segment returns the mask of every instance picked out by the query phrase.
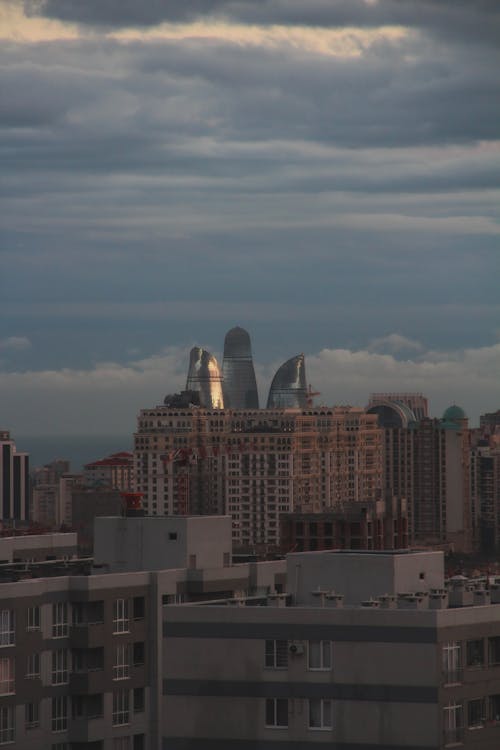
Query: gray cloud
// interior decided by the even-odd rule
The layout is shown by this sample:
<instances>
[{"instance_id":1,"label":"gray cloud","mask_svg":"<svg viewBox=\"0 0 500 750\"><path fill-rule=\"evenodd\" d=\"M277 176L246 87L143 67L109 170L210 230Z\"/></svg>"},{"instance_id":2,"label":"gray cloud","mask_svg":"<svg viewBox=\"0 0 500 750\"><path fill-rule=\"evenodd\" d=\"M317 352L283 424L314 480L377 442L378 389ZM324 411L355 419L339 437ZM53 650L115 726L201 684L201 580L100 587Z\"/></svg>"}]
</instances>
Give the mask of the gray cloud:
<instances>
[{"instance_id":1,"label":"gray cloud","mask_svg":"<svg viewBox=\"0 0 500 750\"><path fill-rule=\"evenodd\" d=\"M18 351L22 351L30 348L31 344L30 340L24 336L11 336L0 340L0 351L5 351L9 350Z\"/></svg>"},{"instance_id":2,"label":"gray cloud","mask_svg":"<svg viewBox=\"0 0 500 750\"><path fill-rule=\"evenodd\" d=\"M440 350L490 344L498 325L498 237L500 222L498 183L500 105L497 48L476 44L478 24L495 28L494 8L472 3L418 3L424 21L416 21L416 3L309 2L228 3L232 17L297 23L301 14L340 26L356 22L368 28L415 14L411 32L399 38L380 37L357 48L358 56L328 54L284 37L268 43L263 35L235 44L211 31L209 38L119 41L105 36L102 29L82 30L79 40L2 44L0 149L2 154L1 283L2 306L12 317L0 316L0 338L23 330L34 345L22 355L31 368L87 370L105 357L127 366L126 350L156 351L164 342L181 346L199 337L211 341L234 322L255 328L263 361L305 348L364 351L372 339L385 338L384 352L393 352L395 341L385 339L396 326L400 335ZM46 6L47 13L106 13L111 20L118 7L122 26L130 14L197 11L195 4L65 2ZM465 27L475 5L469 40ZM453 38L445 35L448 20Z\"/></svg>"},{"instance_id":3,"label":"gray cloud","mask_svg":"<svg viewBox=\"0 0 500 750\"><path fill-rule=\"evenodd\" d=\"M139 3L132 0L50 0L24 0L24 7L31 13L43 13L49 17L91 25L108 27L153 26L165 21L184 22L215 16L246 23L339 27L361 26L370 28L388 24L422 28L444 35L498 43L500 28L500 9L496 0L393 0L378 0L372 3L361 0L299 0L187 0L144 0Z\"/></svg>"}]
</instances>

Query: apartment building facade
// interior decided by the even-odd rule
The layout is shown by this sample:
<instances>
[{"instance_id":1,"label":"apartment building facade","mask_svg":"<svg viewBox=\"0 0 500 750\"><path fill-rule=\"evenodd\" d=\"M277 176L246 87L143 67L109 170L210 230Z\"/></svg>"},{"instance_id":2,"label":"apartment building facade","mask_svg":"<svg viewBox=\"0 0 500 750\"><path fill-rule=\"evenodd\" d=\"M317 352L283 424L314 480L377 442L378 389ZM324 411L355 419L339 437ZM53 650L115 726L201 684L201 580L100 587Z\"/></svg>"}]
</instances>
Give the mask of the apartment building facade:
<instances>
[{"instance_id":1,"label":"apartment building facade","mask_svg":"<svg viewBox=\"0 0 500 750\"><path fill-rule=\"evenodd\" d=\"M279 543L279 518L281 514L299 510L321 511L344 503L378 499L382 488L382 431L378 428L376 415L366 414L362 408L338 407L309 410L285 409L251 410L208 410L200 408L181 409L161 406L141 411L135 436L135 465L136 489L144 494L145 506L149 514L230 514L233 519L233 541L236 548L246 549L275 548Z\"/></svg>"},{"instance_id":2,"label":"apartment building facade","mask_svg":"<svg viewBox=\"0 0 500 750\"><path fill-rule=\"evenodd\" d=\"M423 554L336 554L339 565L330 566L332 552L289 555L287 569L288 599L271 597L267 607L236 606L168 607L164 609L163 690L162 726L164 750L271 750L311 749L322 745L341 750L438 750L455 747L495 750L500 744L500 603L490 604L493 592L465 587L459 592L445 588L440 553ZM500 601L498 584L494 601ZM373 596L363 599L371 589Z\"/></svg>"},{"instance_id":3,"label":"apartment building facade","mask_svg":"<svg viewBox=\"0 0 500 750\"><path fill-rule=\"evenodd\" d=\"M21 574L18 565L0 565L0 744L26 750L158 750L161 744L160 722L161 712L162 608L170 604L239 595L260 597L285 584L284 562L232 565L230 519L207 519L211 532L195 519L118 518L102 520L107 528L97 535L96 561L99 565L92 574L77 561L57 562L57 571L52 571L50 562L30 566L24 561ZM128 555L129 565L122 564L128 552L120 546L126 525L136 528L135 534L144 537L146 550L155 552L157 565L153 570L150 562ZM157 521L167 542L163 547L151 543L158 540L147 521ZM39 552L47 548L47 538L31 537L33 544L39 541ZM191 568L192 555L197 555L198 564ZM66 544L77 542L73 533L70 537ZM144 521L147 528L136 529ZM59 544L60 551L69 547Z\"/></svg>"}]
</instances>

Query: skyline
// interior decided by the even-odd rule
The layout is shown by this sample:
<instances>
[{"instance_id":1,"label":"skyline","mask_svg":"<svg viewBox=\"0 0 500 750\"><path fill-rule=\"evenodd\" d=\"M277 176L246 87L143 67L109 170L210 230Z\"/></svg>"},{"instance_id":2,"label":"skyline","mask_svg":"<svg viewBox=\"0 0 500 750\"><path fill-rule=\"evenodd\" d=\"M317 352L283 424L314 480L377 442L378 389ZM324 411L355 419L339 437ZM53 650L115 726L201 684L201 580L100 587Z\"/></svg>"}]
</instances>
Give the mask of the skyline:
<instances>
[{"instance_id":1,"label":"skyline","mask_svg":"<svg viewBox=\"0 0 500 750\"><path fill-rule=\"evenodd\" d=\"M2 410L3 428L23 436L131 435L135 431L136 419L140 409L161 405L166 394L184 390L186 383L191 347L179 348L170 347L142 360L135 359L126 364L104 362L91 369L0 374L0 380L5 398ZM498 372L496 366L500 353L500 346L452 354L444 352L425 351L419 343L394 335L375 340L364 350L325 349L315 354L305 356L306 380L320 395L315 398L315 406L349 405L366 407L371 392L422 392L430 401L430 416L439 418L448 406L455 403L464 408L471 426L478 426L480 414L497 410ZM260 403L266 403L269 386L283 361L263 363L253 358ZM205 346L208 351L220 362L221 354L217 347ZM397 355L410 353L413 359L404 359ZM256 345L252 336L252 349Z\"/></svg>"},{"instance_id":2,"label":"skyline","mask_svg":"<svg viewBox=\"0 0 500 750\"><path fill-rule=\"evenodd\" d=\"M131 433L139 408L161 402L165 394L184 385L186 353L194 344L208 348L222 363L221 336L233 324L251 331L261 404L272 375L282 362L304 351L309 382L322 394L317 402L366 405L371 390L419 390L429 396L436 417L455 400L475 424L481 412L498 409L500 398L499 206L500 114L499 48L500 6L491 0L463 3L440 0L357 0L161 2L122 3L117 0L4 0L0 7L0 145L3 165L0 228L0 421L15 434Z\"/></svg>"}]
</instances>

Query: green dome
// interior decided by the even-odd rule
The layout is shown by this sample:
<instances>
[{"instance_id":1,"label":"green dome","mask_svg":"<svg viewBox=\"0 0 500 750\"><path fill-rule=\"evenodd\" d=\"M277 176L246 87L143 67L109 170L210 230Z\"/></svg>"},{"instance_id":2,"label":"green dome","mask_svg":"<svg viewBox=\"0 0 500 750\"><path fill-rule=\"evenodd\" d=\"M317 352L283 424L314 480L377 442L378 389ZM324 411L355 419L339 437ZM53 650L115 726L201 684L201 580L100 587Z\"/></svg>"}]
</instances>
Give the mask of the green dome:
<instances>
[{"instance_id":1,"label":"green dome","mask_svg":"<svg viewBox=\"0 0 500 750\"><path fill-rule=\"evenodd\" d=\"M468 419L463 409L457 405L453 405L448 407L443 414L442 420L446 422L456 422Z\"/></svg>"}]
</instances>

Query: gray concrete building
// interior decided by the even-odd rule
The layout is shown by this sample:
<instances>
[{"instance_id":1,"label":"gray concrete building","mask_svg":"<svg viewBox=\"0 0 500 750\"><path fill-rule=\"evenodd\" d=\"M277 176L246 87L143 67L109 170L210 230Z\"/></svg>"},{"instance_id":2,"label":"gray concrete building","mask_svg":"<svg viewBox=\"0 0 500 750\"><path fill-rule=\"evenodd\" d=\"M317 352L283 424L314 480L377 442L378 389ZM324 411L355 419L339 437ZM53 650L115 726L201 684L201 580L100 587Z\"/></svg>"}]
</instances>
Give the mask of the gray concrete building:
<instances>
[{"instance_id":1,"label":"gray concrete building","mask_svg":"<svg viewBox=\"0 0 500 750\"><path fill-rule=\"evenodd\" d=\"M232 541L229 518L154 518L139 516L96 520L96 564L92 572L78 560L62 561L41 575L42 563L24 566L22 579L15 564L5 564L0 593L0 743L27 750L307 750L322 744L337 750L435 750L454 747L495 750L500 746L500 579L444 579L442 552L298 552L283 560L234 564L226 557Z\"/></svg>"},{"instance_id":2,"label":"gray concrete building","mask_svg":"<svg viewBox=\"0 0 500 750\"><path fill-rule=\"evenodd\" d=\"M162 632L162 609L177 602L193 602L239 596L265 598L270 591L284 586L284 561L224 566L224 550L231 546L231 530L226 519L207 519L206 534L195 519L173 519L170 527L159 519L158 529L149 531L148 519L138 518L114 518L116 524L105 534L97 533L97 551L102 567L91 572L77 560L31 564L25 561L21 571L16 563L1 566L0 587L0 743L25 750L157 750L162 744L161 713L163 641ZM137 538L137 532L144 535L146 546L156 545L156 560L161 567L161 549L157 533L176 534L180 554L173 555L165 546L164 570L147 570L152 560L137 555L125 572L112 572L116 537L123 538L120 529L127 522L131 527L130 538ZM190 555L197 538L197 559L214 565L209 569L188 569L183 563ZM41 551L46 547L47 539L30 537ZM110 551L110 564L106 566L101 541ZM76 534L66 535L75 543Z\"/></svg>"},{"instance_id":3,"label":"gray concrete building","mask_svg":"<svg viewBox=\"0 0 500 750\"><path fill-rule=\"evenodd\" d=\"M444 584L441 553L336 553L322 552L288 556L287 596L269 596L266 607L214 605L165 607L164 612L162 744L163 750L300 750L324 745L339 750L435 750L456 747L497 750L500 745L500 605L499 586L457 580Z\"/></svg>"}]
</instances>

